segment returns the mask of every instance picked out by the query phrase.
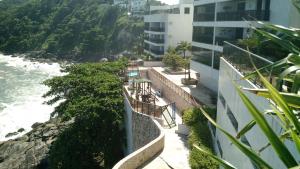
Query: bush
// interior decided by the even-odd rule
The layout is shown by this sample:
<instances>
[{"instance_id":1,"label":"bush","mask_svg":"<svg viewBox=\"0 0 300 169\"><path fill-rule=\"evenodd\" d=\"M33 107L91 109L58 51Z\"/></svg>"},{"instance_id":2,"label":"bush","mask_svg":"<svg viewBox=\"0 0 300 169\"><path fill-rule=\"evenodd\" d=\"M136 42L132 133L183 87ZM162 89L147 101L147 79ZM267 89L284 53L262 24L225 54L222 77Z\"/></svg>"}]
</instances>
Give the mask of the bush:
<instances>
[{"instance_id":1,"label":"bush","mask_svg":"<svg viewBox=\"0 0 300 169\"><path fill-rule=\"evenodd\" d=\"M191 169L216 169L219 167L217 163L208 156L199 151L192 146L194 143L203 149L208 151L213 152L211 134L207 124L207 120L198 108L191 108L184 111L183 120L186 125L190 128L190 134L188 140L189 147L191 148L190 151L189 161ZM214 109L205 108L207 112L211 115L215 113Z\"/></svg>"},{"instance_id":2,"label":"bush","mask_svg":"<svg viewBox=\"0 0 300 169\"><path fill-rule=\"evenodd\" d=\"M162 62L167 66L171 68L173 71L177 71L181 69L183 66L184 68L185 63L183 58L179 55L175 53L167 53L163 58Z\"/></svg>"}]
</instances>

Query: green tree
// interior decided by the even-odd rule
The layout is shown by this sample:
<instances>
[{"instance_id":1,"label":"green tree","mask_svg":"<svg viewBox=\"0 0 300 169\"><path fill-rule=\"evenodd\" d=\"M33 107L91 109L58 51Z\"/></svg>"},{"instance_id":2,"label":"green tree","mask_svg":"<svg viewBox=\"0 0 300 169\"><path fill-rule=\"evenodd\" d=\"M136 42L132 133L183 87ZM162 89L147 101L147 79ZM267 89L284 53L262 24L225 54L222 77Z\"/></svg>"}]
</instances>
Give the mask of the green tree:
<instances>
[{"instance_id":1,"label":"green tree","mask_svg":"<svg viewBox=\"0 0 300 169\"><path fill-rule=\"evenodd\" d=\"M181 41L176 48L177 51L181 51L183 54L185 61L186 59L185 68L185 78L186 76L186 72L188 69L187 75L188 73L188 79L191 79L190 72L190 65L189 61L190 62L189 58L186 57L186 52L189 51L189 53L192 49L192 47L191 43L190 43L186 41Z\"/></svg>"},{"instance_id":2,"label":"green tree","mask_svg":"<svg viewBox=\"0 0 300 169\"><path fill-rule=\"evenodd\" d=\"M92 169L107 168L111 168L119 160L123 157L122 149L124 145L124 132L123 128L124 114L124 108L122 92L122 82L119 77L122 74L125 64L122 60L117 62L76 64L71 66L66 67L63 71L68 73L61 77L55 77L44 82L51 90L44 95L51 98L47 103L52 104L59 102L59 104L55 109L51 116L57 116L63 120L68 120L72 119L75 121L69 127L61 133L51 147L49 155L50 163L50 167L54 169L77 169L88 168Z\"/></svg>"},{"instance_id":3,"label":"green tree","mask_svg":"<svg viewBox=\"0 0 300 169\"><path fill-rule=\"evenodd\" d=\"M163 56L163 60L162 61L165 65L171 68L171 70L176 71L180 70L183 66L184 68L185 63L183 58L178 54L176 52L174 49L170 48L168 52Z\"/></svg>"}]
</instances>

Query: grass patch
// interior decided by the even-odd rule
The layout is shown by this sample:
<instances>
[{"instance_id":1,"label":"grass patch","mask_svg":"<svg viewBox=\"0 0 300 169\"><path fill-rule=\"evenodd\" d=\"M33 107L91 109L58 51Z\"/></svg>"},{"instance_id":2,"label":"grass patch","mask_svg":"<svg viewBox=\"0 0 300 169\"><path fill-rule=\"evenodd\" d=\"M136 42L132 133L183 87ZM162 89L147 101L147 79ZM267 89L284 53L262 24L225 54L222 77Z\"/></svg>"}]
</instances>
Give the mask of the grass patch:
<instances>
[{"instance_id":1,"label":"grass patch","mask_svg":"<svg viewBox=\"0 0 300 169\"><path fill-rule=\"evenodd\" d=\"M188 142L190 149L189 163L191 168L194 169L218 169L219 165L213 160L210 157L194 148L193 147L192 145L195 144L199 146L201 148L208 151L213 152L212 140L210 131L207 122L206 118L204 117L199 109L195 108L191 108L184 111L183 119L184 123L188 126L190 130L190 134L188 140ZM211 109L206 109L211 116L215 118L215 111Z\"/></svg>"}]
</instances>

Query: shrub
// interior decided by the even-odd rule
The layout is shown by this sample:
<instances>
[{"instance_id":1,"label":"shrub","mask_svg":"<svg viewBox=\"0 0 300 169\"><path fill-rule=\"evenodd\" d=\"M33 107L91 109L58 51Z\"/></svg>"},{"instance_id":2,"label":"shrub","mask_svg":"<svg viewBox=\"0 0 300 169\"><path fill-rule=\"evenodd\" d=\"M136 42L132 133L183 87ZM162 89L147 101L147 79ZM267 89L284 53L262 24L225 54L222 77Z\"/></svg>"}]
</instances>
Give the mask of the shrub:
<instances>
[{"instance_id":1,"label":"shrub","mask_svg":"<svg viewBox=\"0 0 300 169\"><path fill-rule=\"evenodd\" d=\"M172 52L168 53L163 57L163 58L162 62L167 66L171 68L171 70L176 71L180 70L180 69L185 66L184 65L185 63L183 58L179 55L175 53Z\"/></svg>"},{"instance_id":2,"label":"shrub","mask_svg":"<svg viewBox=\"0 0 300 169\"><path fill-rule=\"evenodd\" d=\"M193 169L216 169L219 167L217 163L208 156L205 154L193 148L193 144L197 145L203 149L211 152L213 151L212 147L212 143L211 134L207 124L207 121L199 109L195 108L191 108L184 111L183 120L186 125L190 128L190 134L188 140L189 147L191 148L190 153L189 159L190 167ZM210 114L215 114L215 113L214 109L205 108L207 109Z\"/></svg>"}]
</instances>

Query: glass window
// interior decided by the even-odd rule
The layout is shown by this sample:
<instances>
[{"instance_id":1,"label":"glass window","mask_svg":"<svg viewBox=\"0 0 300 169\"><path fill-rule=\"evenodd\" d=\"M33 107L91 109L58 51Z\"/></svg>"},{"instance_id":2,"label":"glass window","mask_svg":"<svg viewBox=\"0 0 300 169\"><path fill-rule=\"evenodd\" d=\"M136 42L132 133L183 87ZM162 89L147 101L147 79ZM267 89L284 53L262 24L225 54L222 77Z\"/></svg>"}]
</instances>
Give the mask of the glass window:
<instances>
[{"instance_id":1,"label":"glass window","mask_svg":"<svg viewBox=\"0 0 300 169\"><path fill-rule=\"evenodd\" d=\"M209 44L213 44L213 36L214 28L212 27L193 27L193 41L196 42Z\"/></svg>"},{"instance_id":2,"label":"glass window","mask_svg":"<svg viewBox=\"0 0 300 169\"><path fill-rule=\"evenodd\" d=\"M217 144L219 152L221 157L223 156L223 153L219 140L217 140Z\"/></svg>"},{"instance_id":3,"label":"glass window","mask_svg":"<svg viewBox=\"0 0 300 169\"><path fill-rule=\"evenodd\" d=\"M214 21L215 15L215 3L210 4L197 6L194 7L194 21Z\"/></svg>"},{"instance_id":4,"label":"glass window","mask_svg":"<svg viewBox=\"0 0 300 169\"><path fill-rule=\"evenodd\" d=\"M227 107L227 115L231 122L235 130L238 131L238 123L234 115L228 106Z\"/></svg>"},{"instance_id":5,"label":"glass window","mask_svg":"<svg viewBox=\"0 0 300 169\"><path fill-rule=\"evenodd\" d=\"M212 51L207 49L202 48L193 46L192 49L192 60L199 62L208 66L212 66Z\"/></svg>"},{"instance_id":6,"label":"glass window","mask_svg":"<svg viewBox=\"0 0 300 169\"><path fill-rule=\"evenodd\" d=\"M215 51L214 53L213 68L219 70L220 66L220 58L222 55L222 53L220 52Z\"/></svg>"},{"instance_id":7,"label":"glass window","mask_svg":"<svg viewBox=\"0 0 300 169\"><path fill-rule=\"evenodd\" d=\"M220 91L219 94L219 98L223 106L225 107L226 103L226 102L222 94L221 93Z\"/></svg>"},{"instance_id":8,"label":"glass window","mask_svg":"<svg viewBox=\"0 0 300 169\"><path fill-rule=\"evenodd\" d=\"M241 142L245 144L250 147L251 147L251 146L249 142L246 137L247 136L242 135L244 136L241 136Z\"/></svg>"},{"instance_id":9,"label":"glass window","mask_svg":"<svg viewBox=\"0 0 300 169\"><path fill-rule=\"evenodd\" d=\"M186 7L184 10L185 15L186 14L189 14L190 12L190 8Z\"/></svg>"}]
</instances>

